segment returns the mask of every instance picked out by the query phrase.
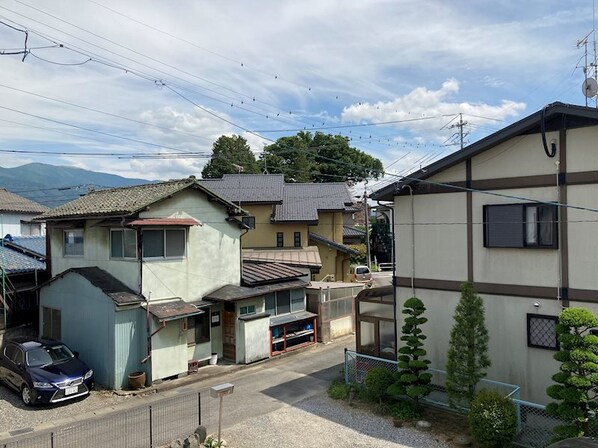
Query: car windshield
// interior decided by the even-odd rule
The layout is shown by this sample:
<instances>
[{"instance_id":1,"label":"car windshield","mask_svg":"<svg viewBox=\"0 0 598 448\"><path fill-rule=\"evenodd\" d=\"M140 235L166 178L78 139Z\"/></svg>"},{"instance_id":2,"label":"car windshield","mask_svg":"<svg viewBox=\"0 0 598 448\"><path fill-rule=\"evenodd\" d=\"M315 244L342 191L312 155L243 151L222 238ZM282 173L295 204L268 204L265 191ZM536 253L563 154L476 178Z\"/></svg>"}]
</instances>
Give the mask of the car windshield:
<instances>
[{"instance_id":1,"label":"car windshield","mask_svg":"<svg viewBox=\"0 0 598 448\"><path fill-rule=\"evenodd\" d=\"M57 345L55 346L47 346L33 349L26 352L26 362L29 367L38 367L56 363L72 358L74 356L70 349L64 345Z\"/></svg>"}]
</instances>

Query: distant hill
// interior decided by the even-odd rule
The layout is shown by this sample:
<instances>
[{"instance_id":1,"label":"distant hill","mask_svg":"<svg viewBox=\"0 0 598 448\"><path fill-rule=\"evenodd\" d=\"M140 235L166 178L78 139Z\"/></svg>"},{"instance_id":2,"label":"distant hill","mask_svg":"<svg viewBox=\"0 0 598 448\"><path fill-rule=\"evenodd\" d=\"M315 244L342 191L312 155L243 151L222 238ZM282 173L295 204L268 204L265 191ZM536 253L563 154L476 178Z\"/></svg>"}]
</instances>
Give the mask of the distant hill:
<instances>
[{"instance_id":1,"label":"distant hill","mask_svg":"<svg viewBox=\"0 0 598 448\"><path fill-rule=\"evenodd\" d=\"M108 187L122 187L152 182L144 179L132 179L110 174L91 171L65 166L57 166L39 163L33 163L13 168L0 168L0 188L4 188L9 191L52 208L74 199L87 192L89 188L100 189Z\"/></svg>"}]
</instances>

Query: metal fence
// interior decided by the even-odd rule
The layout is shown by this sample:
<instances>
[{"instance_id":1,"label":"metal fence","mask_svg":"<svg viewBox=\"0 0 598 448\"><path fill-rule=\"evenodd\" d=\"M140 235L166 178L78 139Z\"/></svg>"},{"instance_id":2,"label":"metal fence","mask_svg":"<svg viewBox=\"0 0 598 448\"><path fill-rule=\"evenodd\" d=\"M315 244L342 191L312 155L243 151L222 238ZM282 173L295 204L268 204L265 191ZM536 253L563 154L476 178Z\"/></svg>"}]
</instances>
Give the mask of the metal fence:
<instances>
[{"instance_id":1,"label":"metal fence","mask_svg":"<svg viewBox=\"0 0 598 448\"><path fill-rule=\"evenodd\" d=\"M0 448L77 448L85 446L116 446L126 448L153 448L169 444L177 438L184 438L192 434L199 425L206 425L206 418L209 413L209 405L204 398L210 396L206 390L159 400L143 406L116 412L107 416L62 427L46 432L33 435L22 435L6 441L0 441Z\"/></svg>"},{"instance_id":2,"label":"metal fence","mask_svg":"<svg viewBox=\"0 0 598 448\"><path fill-rule=\"evenodd\" d=\"M520 388L514 385L483 379L481 379L479 388L494 389L504 396L511 399L516 406L518 422L518 433L512 445L528 448L542 448L547 446L554 435L553 431L556 426L564 424L564 422L547 414L545 406L520 400ZM389 360L361 354L346 349L345 354L345 380L347 384L354 383L363 384L368 371L375 367L381 367L393 372L397 371L397 361ZM451 409L448 404L445 387L446 375L445 371L434 369L428 369L434 375L431 382L432 392L423 400L429 404ZM590 437L598 437L598 424L590 427ZM464 406L461 410L468 411Z\"/></svg>"}]
</instances>

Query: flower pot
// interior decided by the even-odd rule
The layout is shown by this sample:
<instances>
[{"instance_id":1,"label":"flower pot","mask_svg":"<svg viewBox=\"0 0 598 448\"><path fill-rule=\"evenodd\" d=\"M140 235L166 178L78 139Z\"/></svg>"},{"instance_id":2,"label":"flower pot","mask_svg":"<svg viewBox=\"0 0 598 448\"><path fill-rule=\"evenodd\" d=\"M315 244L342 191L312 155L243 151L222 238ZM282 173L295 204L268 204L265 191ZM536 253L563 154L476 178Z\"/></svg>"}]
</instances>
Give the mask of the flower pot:
<instances>
[{"instance_id":1,"label":"flower pot","mask_svg":"<svg viewBox=\"0 0 598 448\"><path fill-rule=\"evenodd\" d=\"M218 358L218 354L216 353L212 353L210 360L209 359L209 364L212 365L216 365L217 363Z\"/></svg>"},{"instance_id":2,"label":"flower pot","mask_svg":"<svg viewBox=\"0 0 598 448\"><path fill-rule=\"evenodd\" d=\"M132 373L128 375L128 380L129 388L132 389L140 389L144 387L145 387L146 379L146 373L142 371L138 371Z\"/></svg>"}]
</instances>

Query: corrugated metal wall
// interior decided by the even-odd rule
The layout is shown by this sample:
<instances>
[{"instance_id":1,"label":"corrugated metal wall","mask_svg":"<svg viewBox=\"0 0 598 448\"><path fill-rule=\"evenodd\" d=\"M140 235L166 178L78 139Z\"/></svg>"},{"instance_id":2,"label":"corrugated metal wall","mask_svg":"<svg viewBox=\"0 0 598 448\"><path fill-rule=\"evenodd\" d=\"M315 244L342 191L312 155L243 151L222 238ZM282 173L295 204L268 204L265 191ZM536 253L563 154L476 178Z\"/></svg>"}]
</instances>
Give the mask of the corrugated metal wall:
<instances>
[{"instance_id":1,"label":"corrugated metal wall","mask_svg":"<svg viewBox=\"0 0 598 448\"><path fill-rule=\"evenodd\" d=\"M147 378L147 385L151 382L149 363L141 365L141 361L146 355L146 337L147 333L145 323L145 311L139 308L120 311L116 311L114 317L114 352L115 356L114 361L115 368L113 374L113 380L114 388L123 388L128 386L128 374L139 371L145 371Z\"/></svg>"}]
</instances>

